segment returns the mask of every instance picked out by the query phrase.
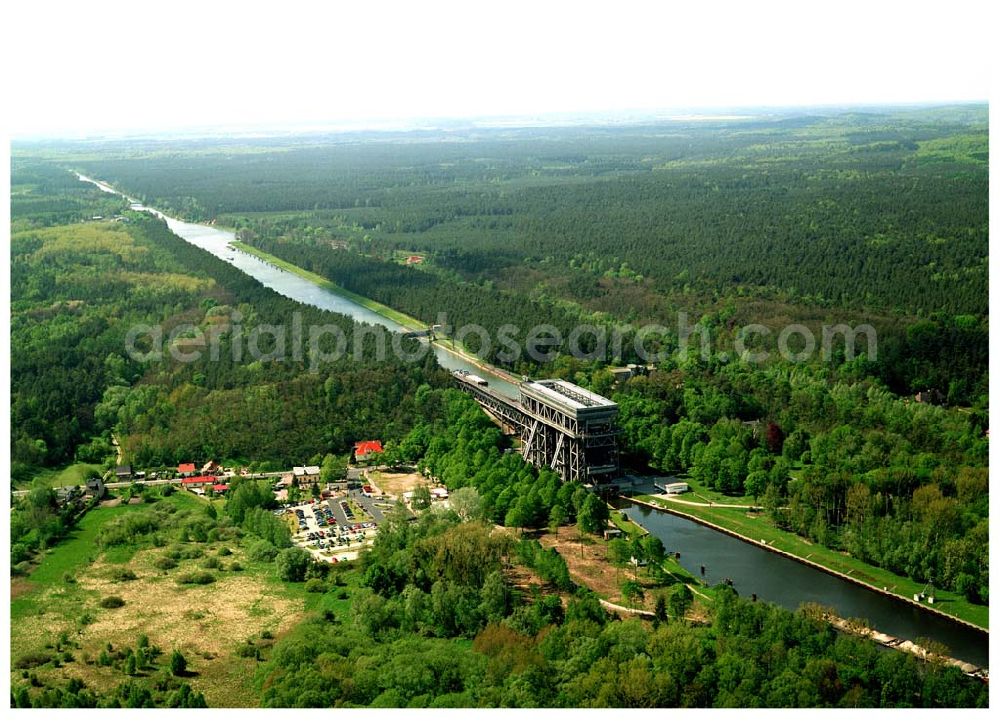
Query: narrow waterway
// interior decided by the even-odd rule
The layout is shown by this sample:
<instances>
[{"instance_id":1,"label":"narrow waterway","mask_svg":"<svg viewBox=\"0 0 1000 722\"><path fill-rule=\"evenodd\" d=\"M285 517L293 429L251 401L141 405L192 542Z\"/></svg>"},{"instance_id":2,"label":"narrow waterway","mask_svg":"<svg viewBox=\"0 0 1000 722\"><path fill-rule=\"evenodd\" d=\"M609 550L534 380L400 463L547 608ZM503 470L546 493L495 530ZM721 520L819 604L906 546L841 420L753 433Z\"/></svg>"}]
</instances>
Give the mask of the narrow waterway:
<instances>
[{"instance_id":1,"label":"narrow waterway","mask_svg":"<svg viewBox=\"0 0 1000 722\"><path fill-rule=\"evenodd\" d=\"M732 580L737 591L748 598L751 594L789 609L797 609L802 603L811 602L834 608L840 617L866 619L876 630L914 642L922 637L944 643L955 658L988 668L989 652L989 635L920 609L903 601L854 584L678 516L623 501L619 507L634 520L660 539L669 552L679 552L682 566L698 577L704 565L708 583L715 584L727 578Z\"/></svg>"},{"instance_id":2,"label":"narrow waterway","mask_svg":"<svg viewBox=\"0 0 1000 722\"><path fill-rule=\"evenodd\" d=\"M125 197L132 205L133 210L147 211L163 219L175 234L192 244L209 252L256 279L264 285L293 300L351 317L357 322L381 326L395 332L402 332L406 330L396 322L293 273L277 267L255 256L232 248L230 244L236 240L234 232L206 225L181 221L152 208L147 207L103 182L77 174L80 179L95 185L103 191ZM500 376L472 363L462 356L452 352L440 344L430 345L428 352L433 352L442 367L449 370L466 370L487 380L492 388L514 399L518 394L516 386Z\"/></svg>"}]
</instances>

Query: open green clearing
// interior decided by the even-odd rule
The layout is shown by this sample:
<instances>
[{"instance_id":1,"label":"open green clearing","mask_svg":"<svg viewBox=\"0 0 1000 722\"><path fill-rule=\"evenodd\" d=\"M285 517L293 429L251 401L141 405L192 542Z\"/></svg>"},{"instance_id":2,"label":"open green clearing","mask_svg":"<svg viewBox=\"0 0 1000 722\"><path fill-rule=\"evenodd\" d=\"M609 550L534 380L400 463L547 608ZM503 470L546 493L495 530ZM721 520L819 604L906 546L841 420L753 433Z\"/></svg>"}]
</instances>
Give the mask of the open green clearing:
<instances>
[{"instance_id":1,"label":"open green clearing","mask_svg":"<svg viewBox=\"0 0 1000 722\"><path fill-rule=\"evenodd\" d=\"M175 540L158 548L152 540L103 548L100 543L101 532L109 522L150 512L150 503L97 508L85 514L75 530L61 543L48 552L28 577L14 580L11 605L11 634L12 684L24 683L17 661L39 655L54 655L54 649L71 650L72 660L35 666L31 670L42 682L58 686L75 676L93 690L108 692L129 678L121 669L95 663L108 642L117 650L131 647L142 633L167 656L177 648L188 658L192 688L203 693L209 706L242 706L256 698L253 679L258 662L239 651L252 640L266 659L270 646L298 623L306 613L328 610L345 615L349 606L348 584L356 584L355 575L346 568L340 578L343 585L321 594L305 592L303 584L281 581L273 562L249 560L238 539L207 542ZM207 501L181 491L163 501L191 521L206 517ZM216 579L210 584L179 584L182 575L207 572ZM175 568L163 569L158 564L167 552L180 555ZM121 608L104 609L99 602L112 595L125 600ZM116 581L113 575L124 569L136 574L137 579ZM134 679L151 678L153 671L139 672ZM69 641L59 642L64 632Z\"/></svg>"},{"instance_id":2,"label":"open green clearing","mask_svg":"<svg viewBox=\"0 0 1000 722\"><path fill-rule=\"evenodd\" d=\"M82 484L89 478L102 475L102 467L96 464L80 463L73 463L60 468L54 468L44 469L38 472L30 482L15 482L15 488L26 489L36 485L42 485L54 488L66 486L77 486Z\"/></svg>"}]
</instances>

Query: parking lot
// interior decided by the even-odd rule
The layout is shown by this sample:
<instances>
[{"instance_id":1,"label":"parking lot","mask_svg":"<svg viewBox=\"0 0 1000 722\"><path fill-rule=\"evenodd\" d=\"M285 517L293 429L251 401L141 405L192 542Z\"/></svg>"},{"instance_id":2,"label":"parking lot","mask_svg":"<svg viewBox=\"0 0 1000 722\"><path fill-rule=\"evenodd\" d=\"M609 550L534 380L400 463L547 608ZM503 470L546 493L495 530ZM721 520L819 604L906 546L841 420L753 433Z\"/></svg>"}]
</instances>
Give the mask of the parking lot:
<instances>
[{"instance_id":1,"label":"parking lot","mask_svg":"<svg viewBox=\"0 0 1000 722\"><path fill-rule=\"evenodd\" d=\"M326 561L340 561L355 558L360 550L367 545L377 532L377 523L373 520L383 518L380 512L377 516L366 511L370 505L352 497L340 497L313 503L301 504L288 509L298 520L298 531L293 536L294 543L307 549L317 557ZM368 513L363 518L356 515L348 502L349 498Z\"/></svg>"}]
</instances>

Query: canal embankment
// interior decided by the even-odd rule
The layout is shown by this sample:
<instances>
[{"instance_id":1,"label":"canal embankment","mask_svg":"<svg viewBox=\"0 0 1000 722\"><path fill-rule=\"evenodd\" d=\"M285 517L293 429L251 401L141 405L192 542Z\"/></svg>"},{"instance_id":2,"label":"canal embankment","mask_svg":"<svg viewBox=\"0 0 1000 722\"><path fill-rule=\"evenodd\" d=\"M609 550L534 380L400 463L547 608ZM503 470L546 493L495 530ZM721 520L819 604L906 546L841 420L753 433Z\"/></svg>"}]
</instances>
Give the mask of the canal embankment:
<instances>
[{"instance_id":1,"label":"canal embankment","mask_svg":"<svg viewBox=\"0 0 1000 722\"><path fill-rule=\"evenodd\" d=\"M829 623L840 632L868 638L884 647L913 655L925 661L946 664L956 667L964 673L988 681L987 660L981 655L976 655L977 664L955 656L947 651L947 635L939 634L928 641L917 635L912 639L882 631L867 621L841 616L836 609L825 604L821 601L803 600L807 608L817 610L823 620ZM793 562L804 564L816 570L851 583L855 580L798 557L786 553L754 540L678 510L662 508L641 500L627 499L638 506L662 513L670 514L698 525L707 532L718 532L732 539L781 556ZM654 534L652 530L635 519L635 515L619 511L625 518L615 522L621 528L621 521L644 534ZM945 615L950 623L962 624L977 632L985 631L949 615ZM791 575L784 575L788 585L794 586L795 582ZM766 601L772 601L766 593L759 598ZM894 595L896 601L907 601L902 596ZM876 588L866 585L869 591L882 592ZM919 606L921 612L936 611ZM661 540L667 545L670 539L664 539L661 533ZM690 550L685 550L685 556L692 557ZM785 599L784 607L790 606ZM988 654L988 650L982 650L983 654Z\"/></svg>"},{"instance_id":2,"label":"canal embankment","mask_svg":"<svg viewBox=\"0 0 1000 722\"><path fill-rule=\"evenodd\" d=\"M776 546L774 536L778 534L778 530L769 531L770 540L745 534L729 526L705 518L706 511L702 509L680 508L670 506L667 500L657 502L646 498L622 496L626 501L684 518L770 552L776 554L874 592L897 600L919 609L924 612L936 615L979 632L988 633L989 628L971 620L915 600L910 596L896 592L887 584L881 586L859 578L856 570L844 571L838 570L809 557ZM914 588L920 586L911 582Z\"/></svg>"}]
</instances>

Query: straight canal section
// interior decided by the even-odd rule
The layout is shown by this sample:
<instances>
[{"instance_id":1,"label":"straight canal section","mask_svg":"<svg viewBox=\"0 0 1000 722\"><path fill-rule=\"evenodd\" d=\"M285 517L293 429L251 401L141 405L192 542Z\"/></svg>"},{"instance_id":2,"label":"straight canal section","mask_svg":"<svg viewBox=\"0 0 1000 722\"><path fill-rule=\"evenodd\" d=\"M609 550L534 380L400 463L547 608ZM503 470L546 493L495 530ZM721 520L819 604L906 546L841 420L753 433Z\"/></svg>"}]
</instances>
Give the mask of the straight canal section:
<instances>
[{"instance_id":1,"label":"straight canal section","mask_svg":"<svg viewBox=\"0 0 1000 722\"><path fill-rule=\"evenodd\" d=\"M225 261L279 293L296 301L350 317L358 323L381 326L395 333L405 333L412 330L348 298L285 269L279 267L253 254L241 251L231 245L237 240L233 231L208 225L182 221L171 217L154 208L150 208L103 182L77 173L80 180L91 183L103 191L121 196L130 202L133 210L149 212L164 220L172 231L181 238ZM508 374L450 348L443 342L432 342L431 348L441 366L450 371L463 370L485 378L492 388L512 398L518 397L517 381Z\"/></svg>"},{"instance_id":2,"label":"straight canal section","mask_svg":"<svg viewBox=\"0 0 1000 722\"><path fill-rule=\"evenodd\" d=\"M923 638L933 640L947 647L950 656L983 668L989 668L989 634L970 625L945 617L896 597L882 593L748 542L682 516L620 498L615 505L632 520L660 539L668 552L680 554L680 563L692 574L699 575L704 566L706 582L713 585L729 578L740 595L760 598L793 610L805 603L815 603L832 609L841 618L866 620L868 626L888 635L915 642Z\"/></svg>"}]
</instances>

